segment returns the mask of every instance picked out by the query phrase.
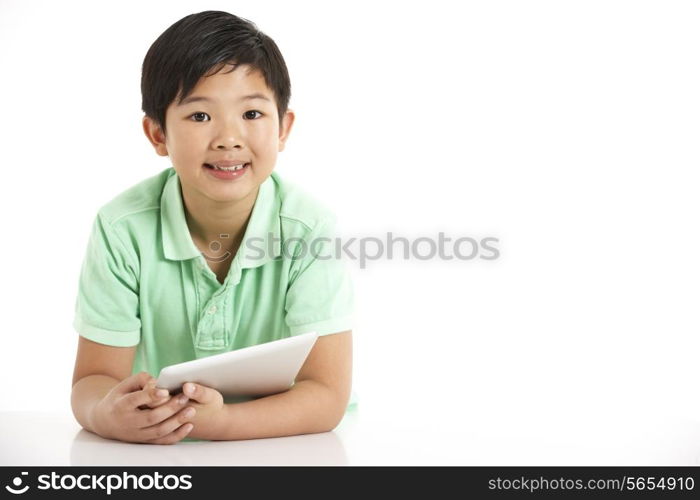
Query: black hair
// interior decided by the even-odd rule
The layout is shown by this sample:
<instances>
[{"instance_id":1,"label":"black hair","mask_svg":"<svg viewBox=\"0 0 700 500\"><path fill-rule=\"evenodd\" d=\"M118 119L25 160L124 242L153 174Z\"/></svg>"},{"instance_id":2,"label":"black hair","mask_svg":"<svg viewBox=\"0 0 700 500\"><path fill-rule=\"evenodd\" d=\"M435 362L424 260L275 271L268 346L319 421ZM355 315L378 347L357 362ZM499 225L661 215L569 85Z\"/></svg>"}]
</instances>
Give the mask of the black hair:
<instances>
[{"instance_id":1,"label":"black hair","mask_svg":"<svg viewBox=\"0 0 700 500\"><path fill-rule=\"evenodd\" d=\"M287 109L291 92L291 86L288 71L282 55L274 41L258 29L253 22L223 11L204 11L186 16L173 24L160 35L150 47L143 61L141 82L142 108L145 114L155 121L165 134L165 116L168 106L178 97L180 102L190 94L201 77L213 75L228 64L233 65L232 71L239 65L248 65L260 71L269 89L273 91L276 101L280 123Z\"/></svg>"}]
</instances>

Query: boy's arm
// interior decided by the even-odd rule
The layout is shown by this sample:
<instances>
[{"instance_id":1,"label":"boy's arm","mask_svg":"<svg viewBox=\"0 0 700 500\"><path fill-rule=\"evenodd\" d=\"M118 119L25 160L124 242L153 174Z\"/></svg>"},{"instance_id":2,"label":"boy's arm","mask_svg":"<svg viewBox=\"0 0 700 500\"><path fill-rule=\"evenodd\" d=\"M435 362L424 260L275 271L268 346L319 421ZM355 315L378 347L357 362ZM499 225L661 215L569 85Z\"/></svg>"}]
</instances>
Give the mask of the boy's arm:
<instances>
[{"instance_id":1,"label":"boy's arm","mask_svg":"<svg viewBox=\"0 0 700 500\"><path fill-rule=\"evenodd\" d=\"M81 426L90 431L95 432L91 419L93 407L122 380L129 376L135 353L137 347L115 347L102 345L79 336L78 350L75 363L72 383L71 404L74 415Z\"/></svg>"},{"instance_id":2,"label":"boy's arm","mask_svg":"<svg viewBox=\"0 0 700 500\"><path fill-rule=\"evenodd\" d=\"M352 373L352 332L349 330L319 337L301 369L292 388L285 392L245 402L226 404L216 425L209 428L197 428L196 424L189 437L213 440L235 440L274 437L330 431L336 427L344 415L350 397Z\"/></svg>"}]
</instances>

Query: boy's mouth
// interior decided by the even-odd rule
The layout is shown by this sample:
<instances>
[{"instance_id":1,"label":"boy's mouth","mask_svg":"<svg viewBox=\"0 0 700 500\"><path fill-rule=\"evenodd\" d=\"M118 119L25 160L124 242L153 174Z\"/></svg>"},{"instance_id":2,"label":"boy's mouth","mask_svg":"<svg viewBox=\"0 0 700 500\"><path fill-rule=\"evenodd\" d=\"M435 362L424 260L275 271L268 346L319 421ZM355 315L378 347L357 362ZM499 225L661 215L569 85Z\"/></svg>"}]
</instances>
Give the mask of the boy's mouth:
<instances>
[{"instance_id":1,"label":"boy's mouth","mask_svg":"<svg viewBox=\"0 0 700 500\"><path fill-rule=\"evenodd\" d=\"M210 169L231 172L237 171L247 167L251 164L247 163L236 165L227 166L221 165L214 165L206 163L205 162L204 166Z\"/></svg>"}]
</instances>

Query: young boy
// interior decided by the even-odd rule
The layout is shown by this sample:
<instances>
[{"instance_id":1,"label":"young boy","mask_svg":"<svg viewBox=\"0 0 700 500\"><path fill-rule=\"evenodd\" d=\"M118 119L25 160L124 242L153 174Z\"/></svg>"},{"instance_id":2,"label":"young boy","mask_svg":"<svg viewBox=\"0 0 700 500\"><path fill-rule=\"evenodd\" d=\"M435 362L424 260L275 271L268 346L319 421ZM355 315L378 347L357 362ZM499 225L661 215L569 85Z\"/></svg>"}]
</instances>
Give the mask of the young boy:
<instances>
[{"instance_id":1,"label":"young boy","mask_svg":"<svg viewBox=\"0 0 700 500\"><path fill-rule=\"evenodd\" d=\"M71 401L75 418L86 429L109 439L167 445L188 438L216 440L248 439L330 431L339 423L347 406L351 388L353 288L344 263L333 255L334 216L321 204L273 172L278 152L283 150L295 117L288 107L290 84L286 65L274 41L248 21L225 12L206 11L183 18L165 31L149 49L142 67L143 130L159 156L169 156L173 166L139 183L101 207L95 219L79 280L74 326L79 335ZM320 335L290 390L276 395L229 403L213 388L187 382L176 396L155 387L155 377L165 366L308 332L315 331Z\"/></svg>"}]
</instances>

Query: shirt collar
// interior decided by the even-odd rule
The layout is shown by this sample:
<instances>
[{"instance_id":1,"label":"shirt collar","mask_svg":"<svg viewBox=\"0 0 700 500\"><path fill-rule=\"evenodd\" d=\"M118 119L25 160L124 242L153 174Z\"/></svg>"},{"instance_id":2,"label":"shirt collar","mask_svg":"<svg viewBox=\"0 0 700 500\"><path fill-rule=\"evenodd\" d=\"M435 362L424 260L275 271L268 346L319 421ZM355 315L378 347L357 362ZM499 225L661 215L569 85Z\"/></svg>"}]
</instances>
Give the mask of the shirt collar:
<instances>
[{"instance_id":1,"label":"shirt collar","mask_svg":"<svg viewBox=\"0 0 700 500\"><path fill-rule=\"evenodd\" d=\"M258 194L241 244L235 258L239 260L241 268L250 268L257 267L281 255L280 200L278 193L279 181L277 174L273 172L259 187ZM186 220L179 176L171 167L172 172L166 182L161 199L161 215L162 241L165 258L171 260L187 260L203 256L192 240Z\"/></svg>"}]
</instances>

